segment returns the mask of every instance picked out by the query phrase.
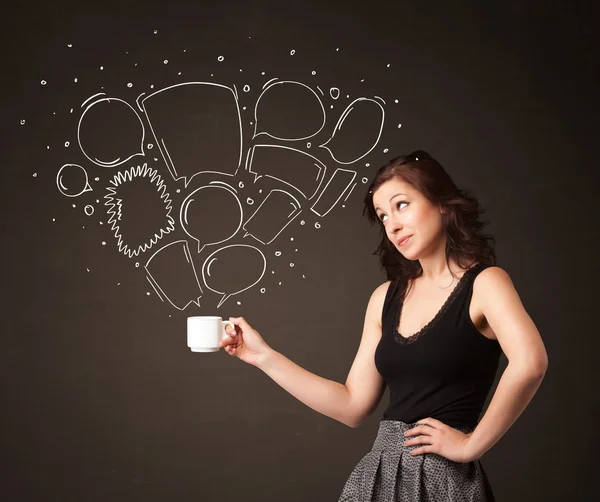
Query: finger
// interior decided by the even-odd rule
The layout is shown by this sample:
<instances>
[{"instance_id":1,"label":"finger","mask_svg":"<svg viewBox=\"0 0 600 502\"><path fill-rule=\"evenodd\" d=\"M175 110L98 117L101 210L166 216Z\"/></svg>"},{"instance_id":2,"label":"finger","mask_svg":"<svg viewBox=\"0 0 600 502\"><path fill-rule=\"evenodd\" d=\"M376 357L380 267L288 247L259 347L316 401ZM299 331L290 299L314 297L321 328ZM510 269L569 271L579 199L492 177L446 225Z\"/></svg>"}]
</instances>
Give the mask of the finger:
<instances>
[{"instance_id":1,"label":"finger","mask_svg":"<svg viewBox=\"0 0 600 502\"><path fill-rule=\"evenodd\" d=\"M229 320L235 324L237 326L241 327L242 330L252 329L251 328L250 326L243 317L230 317Z\"/></svg>"}]
</instances>

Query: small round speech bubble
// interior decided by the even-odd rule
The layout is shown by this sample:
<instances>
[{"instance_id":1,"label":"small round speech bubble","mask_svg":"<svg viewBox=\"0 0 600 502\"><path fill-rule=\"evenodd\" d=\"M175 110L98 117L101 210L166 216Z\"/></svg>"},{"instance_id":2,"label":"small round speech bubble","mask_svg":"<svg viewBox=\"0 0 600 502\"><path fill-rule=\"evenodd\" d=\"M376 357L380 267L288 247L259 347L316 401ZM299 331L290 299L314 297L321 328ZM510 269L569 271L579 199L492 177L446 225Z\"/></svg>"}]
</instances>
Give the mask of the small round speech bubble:
<instances>
[{"instance_id":1,"label":"small round speech bubble","mask_svg":"<svg viewBox=\"0 0 600 502\"><path fill-rule=\"evenodd\" d=\"M92 191L86 170L81 166L74 164L65 164L58 171L56 179L57 187L62 194L68 197L76 197L88 191Z\"/></svg>"}]
</instances>

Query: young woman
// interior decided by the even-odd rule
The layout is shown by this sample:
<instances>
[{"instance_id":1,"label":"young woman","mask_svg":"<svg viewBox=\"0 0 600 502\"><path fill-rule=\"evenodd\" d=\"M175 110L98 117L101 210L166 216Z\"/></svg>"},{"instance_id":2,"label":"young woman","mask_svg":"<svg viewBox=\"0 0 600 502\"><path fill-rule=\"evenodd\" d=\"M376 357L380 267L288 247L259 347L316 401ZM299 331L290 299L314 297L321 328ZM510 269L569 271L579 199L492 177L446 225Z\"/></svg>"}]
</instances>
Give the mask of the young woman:
<instances>
[{"instance_id":1,"label":"young woman","mask_svg":"<svg viewBox=\"0 0 600 502\"><path fill-rule=\"evenodd\" d=\"M236 328L229 327L228 336L221 344L228 353L265 371L274 381L312 409L354 428L364 422L377 407L387 384L390 390L390 403L384 413L372 449L358 462L343 488L338 502L395 501L494 501L493 493L479 458L497 442L522 413L540 385L548 365L547 354L538 330L525 310L507 272L495 265L494 237L480 234L484 224L477 220L482 212L475 198L457 188L442 166L424 151L396 158L378 170L364 200L369 220L381 228L382 240L376 252L389 279L374 290L367 307L361 343L345 384L325 379L305 370L271 348L243 317L230 318ZM495 377L501 351L509 361L484 416L477 421Z\"/></svg>"}]
</instances>

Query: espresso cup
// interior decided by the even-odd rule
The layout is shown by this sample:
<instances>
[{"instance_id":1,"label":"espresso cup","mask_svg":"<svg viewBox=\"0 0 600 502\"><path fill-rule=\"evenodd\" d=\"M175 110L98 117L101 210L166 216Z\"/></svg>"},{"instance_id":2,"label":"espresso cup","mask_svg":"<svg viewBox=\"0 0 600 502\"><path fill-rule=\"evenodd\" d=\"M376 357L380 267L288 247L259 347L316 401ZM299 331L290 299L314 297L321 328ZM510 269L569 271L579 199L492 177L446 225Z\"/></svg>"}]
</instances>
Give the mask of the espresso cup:
<instances>
[{"instance_id":1,"label":"espresso cup","mask_svg":"<svg viewBox=\"0 0 600 502\"><path fill-rule=\"evenodd\" d=\"M187 318L187 346L194 352L215 352L220 349L219 344L223 339L230 335L225 332L225 328L228 324L235 325L230 321L223 321L221 317L215 316L193 316Z\"/></svg>"}]
</instances>

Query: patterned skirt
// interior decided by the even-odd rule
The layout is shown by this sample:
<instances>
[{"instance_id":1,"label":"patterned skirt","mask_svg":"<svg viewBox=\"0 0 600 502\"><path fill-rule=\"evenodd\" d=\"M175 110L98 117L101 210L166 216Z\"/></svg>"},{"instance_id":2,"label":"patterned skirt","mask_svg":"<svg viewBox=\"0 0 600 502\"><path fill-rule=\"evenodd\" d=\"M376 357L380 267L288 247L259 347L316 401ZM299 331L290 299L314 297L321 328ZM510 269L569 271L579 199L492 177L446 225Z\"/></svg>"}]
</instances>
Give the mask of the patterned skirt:
<instances>
[{"instance_id":1,"label":"patterned skirt","mask_svg":"<svg viewBox=\"0 0 600 502\"><path fill-rule=\"evenodd\" d=\"M481 462L477 460L466 463L455 462L434 453L427 453L413 456L409 452L424 445L403 446L403 442L419 436L404 437L403 432L418 425L395 420L381 420L377 436L371 450L362 457L351 473L337 502L447 502L491 502L495 501L491 488ZM473 430L464 427L455 427L462 432L467 433Z\"/></svg>"}]
</instances>

